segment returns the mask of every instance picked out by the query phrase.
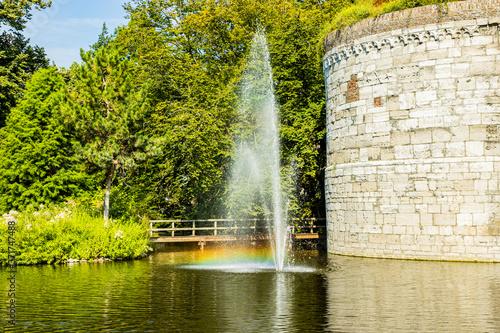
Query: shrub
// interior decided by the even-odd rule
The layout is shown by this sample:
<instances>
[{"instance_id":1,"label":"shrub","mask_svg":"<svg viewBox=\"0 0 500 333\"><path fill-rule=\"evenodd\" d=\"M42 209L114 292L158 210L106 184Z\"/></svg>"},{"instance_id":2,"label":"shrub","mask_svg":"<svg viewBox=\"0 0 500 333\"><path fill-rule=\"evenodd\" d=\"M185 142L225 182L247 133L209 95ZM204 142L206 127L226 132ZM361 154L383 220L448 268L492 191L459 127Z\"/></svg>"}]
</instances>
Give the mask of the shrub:
<instances>
[{"instance_id":1,"label":"shrub","mask_svg":"<svg viewBox=\"0 0 500 333\"><path fill-rule=\"evenodd\" d=\"M17 263L23 265L43 263L57 263L64 262L68 259L89 260L104 258L114 259L119 258L136 258L149 250L149 240L147 228L145 223L126 220L104 220L81 209L75 205L67 204L63 206L40 207L36 209L30 207L25 212L19 213L12 211L0 218L0 262L3 266L7 264L8 221L14 219L16 222L15 245Z\"/></svg>"}]
</instances>

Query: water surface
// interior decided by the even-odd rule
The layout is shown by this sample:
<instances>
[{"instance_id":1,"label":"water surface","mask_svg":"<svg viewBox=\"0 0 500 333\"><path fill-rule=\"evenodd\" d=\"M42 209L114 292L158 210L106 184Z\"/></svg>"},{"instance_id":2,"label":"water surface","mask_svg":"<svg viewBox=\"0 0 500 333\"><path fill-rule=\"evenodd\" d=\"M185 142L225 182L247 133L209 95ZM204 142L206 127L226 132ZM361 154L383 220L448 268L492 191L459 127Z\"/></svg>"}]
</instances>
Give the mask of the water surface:
<instances>
[{"instance_id":1,"label":"water surface","mask_svg":"<svg viewBox=\"0 0 500 333\"><path fill-rule=\"evenodd\" d=\"M465 263L402 261L354 258L319 254L315 251L301 251L294 253L295 266L283 272L275 272L264 254L254 253L246 259L240 255L217 262L207 249L203 252L192 250L157 253L141 261L97 263L51 266L19 267L16 276L16 326L8 326L6 307L2 308L0 331L12 332L232 332L500 332L500 265ZM0 301L7 306L8 273L4 268L0 273Z\"/></svg>"}]
</instances>

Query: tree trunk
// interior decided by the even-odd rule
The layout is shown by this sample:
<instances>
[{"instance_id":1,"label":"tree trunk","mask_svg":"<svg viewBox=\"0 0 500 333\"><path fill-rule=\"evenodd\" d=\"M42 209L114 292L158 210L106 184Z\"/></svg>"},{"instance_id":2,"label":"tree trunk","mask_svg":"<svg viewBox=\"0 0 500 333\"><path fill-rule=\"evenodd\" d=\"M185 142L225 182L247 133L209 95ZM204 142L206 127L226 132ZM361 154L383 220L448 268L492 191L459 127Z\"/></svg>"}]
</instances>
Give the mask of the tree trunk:
<instances>
[{"instance_id":1,"label":"tree trunk","mask_svg":"<svg viewBox=\"0 0 500 333\"><path fill-rule=\"evenodd\" d=\"M109 218L109 203L110 191L113 178L116 167L116 165L114 162L110 165L106 179L105 197L104 200L104 212L103 216L105 220Z\"/></svg>"}]
</instances>

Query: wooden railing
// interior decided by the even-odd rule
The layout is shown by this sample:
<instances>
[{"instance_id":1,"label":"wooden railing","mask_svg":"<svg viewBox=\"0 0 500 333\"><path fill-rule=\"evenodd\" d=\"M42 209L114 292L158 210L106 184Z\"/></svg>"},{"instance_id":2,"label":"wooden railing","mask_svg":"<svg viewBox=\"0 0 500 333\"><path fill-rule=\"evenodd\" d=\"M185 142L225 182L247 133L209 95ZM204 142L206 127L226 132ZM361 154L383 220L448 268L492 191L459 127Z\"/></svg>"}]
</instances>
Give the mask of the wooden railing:
<instances>
[{"instance_id":1,"label":"wooden railing","mask_svg":"<svg viewBox=\"0 0 500 333\"><path fill-rule=\"evenodd\" d=\"M150 220L150 237L167 236L173 237L180 236L219 236L233 234L240 232L248 234L267 234L268 223L264 220L258 219L204 219L200 220ZM326 233L325 219L309 218L311 219L292 219L289 228L292 234L303 234L307 233L314 234L321 234ZM160 226L155 228L155 224Z\"/></svg>"}]
</instances>

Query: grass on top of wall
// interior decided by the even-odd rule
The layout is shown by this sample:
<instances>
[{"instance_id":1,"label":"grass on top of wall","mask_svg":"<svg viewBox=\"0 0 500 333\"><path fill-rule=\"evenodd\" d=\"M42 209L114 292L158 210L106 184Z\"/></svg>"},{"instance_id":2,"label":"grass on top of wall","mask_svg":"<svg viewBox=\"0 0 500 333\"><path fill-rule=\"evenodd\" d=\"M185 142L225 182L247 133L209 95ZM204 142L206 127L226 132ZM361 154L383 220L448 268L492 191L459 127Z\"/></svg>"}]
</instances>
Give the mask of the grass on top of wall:
<instances>
[{"instance_id":1,"label":"grass on top of wall","mask_svg":"<svg viewBox=\"0 0 500 333\"><path fill-rule=\"evenodd\" d=\"M116 220L105 220L73 205L69 204L64 206L40 207L36 209L28 209L24 212L18 212L12 211L0 217L0 265L8 265L9 236L13 237L10 242L11 248L15 249L15 257L17 264L24 265L47 263L47 264L64 262L68 259L87 260L102 258L115 259L119 258L128 259L136 258L149 251L149 238L146 221ZM16 229L14 235L9 234L9 221Z\"/></svg>"},{"instance_id":2,"label":"grass on top of wall","mask_svg":"<svg viewBox=\"0 0 500 333\"><path fill-rule=\"evenodd\" d=\"M354 23L370 17L375 17L383 14L426 5L445 4L449 2L457 1L459 0L394 0L385 2L379 5L375 5L376 2L372 0L359 0L350 6L344 8L336 14L332 20L325 25L322 31L320 41L323 48L323 42L328 35L332 32L343 28Z\"/></svg>"}]
</instances>

